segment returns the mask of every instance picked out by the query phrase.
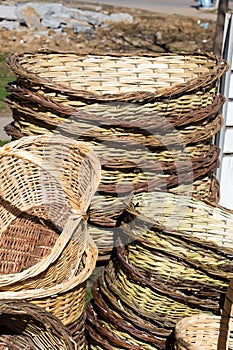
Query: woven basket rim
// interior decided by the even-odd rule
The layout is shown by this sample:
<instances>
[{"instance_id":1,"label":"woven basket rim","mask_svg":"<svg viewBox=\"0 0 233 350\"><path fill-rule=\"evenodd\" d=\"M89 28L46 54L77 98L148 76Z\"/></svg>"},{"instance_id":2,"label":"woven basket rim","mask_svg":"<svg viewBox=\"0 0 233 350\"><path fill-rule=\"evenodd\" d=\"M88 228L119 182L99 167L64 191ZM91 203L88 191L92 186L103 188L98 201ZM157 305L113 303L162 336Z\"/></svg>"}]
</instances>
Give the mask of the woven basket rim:
<instances>
[{"instance_id":1,"label":"woven basket rim","mask_svg":"<svg viewBox=\"0 0 233 350\"><path fill-rule=\"evenodd\" d=\"M57 114L62 116L62 118L71 116L77 118L79 120L96 122L101 125L101 123L111 126L130 128L146 128L146 130L154 129L154 122L148 125L148 121L144 122L143 118L137 119L136 123L133 121L128 122L121 119L122 118L106 117L102 117L92 113L80 110L72 106L67 106L61 102L57 102L51 97L34 92L14 82L7 84L6 89L11 95L7 96L4 102L8 103L11 108L16 108L21 101L25 101L30 104L32 102L43 106ZM176 113L176 111L172 112L171 116L166 116L166 119L175 127L181 127L195 123L204 119L207 119L218 113L226 100L225 96L219 93L215 94L213 102L209 105L190 112L182 112ZM40 117L37 112L33 117L40 119Z\"/></svg>"},{"instance_id":2,"label":"woven basket rim","mask_svg":"<svg viewBox=\"0 0 233 350\"><path fill-rule=\"evenodd\" d=\"M67 350L77 349L74 341L71 337L68 331L59 319L53 315L53 314L38 306L26 301L12 300L1 300L0 305L0 316L6 315L12 317L17 323L17 316L28 316L36 322L39 323L44 324L46 328L50 330L50 332L54 333L60 336L65 342L66 347L67 345Z\"/></svg>"},{"instance_id":3,"label":"woven basket rim","mask_svg":"<svg viewBox=\"0 0 233 350\"><path fill-rule=\"evenodd\" d=\"M64 282L57 284L55 283L53 287L47 288L46 287L27 290L22 289L18 291L1 291L0 287L0 296L1 300L11 299L12 300L25 300L42 299L42 298L55 296L69 291L73 289L77 286L85 282L90 276L95 266L97 260L98 254L98 250L92 239L89 239L89 244L86 249L87 259L86 258L87 263L85 267L75 276L71 278Z\"/></svg>"},{"instance_id":4,"label":"woven basket rim","mask_svg":"<svg viewBox=\"0 0 233 350\"><path fill-rule=\"evenodd\" d=\"M206 88L211 84L219 79L229 68L227 61L220 58L209 53L199 51L195 53L181 52L179 54L175 53L149 54L151 53L141 54L128 54L126 55L122 53L96 53L94 54L89 52L57 51L41 49L36 51L26 52L14 52L7 57L6 62L10 69L21 79L25 79L29 82L38 84L48 89L65 93L74 96L78 96L84 100L108 101L129 101L136 102L154 101L162 97L166 97L171 98L171 96L176 96L185 92L193 91L201 87ZM203 78L195 78L186 83L176 84L178 85L169 89L165 88L158 89L157 93L152 93L147 91L112 94L106 94L102 95L92 92L88 92L84 90L77 90L69 88L60 84L55 84L23 68L19 61L19 58L25 55L47 55L45 54L54 55L74 55L81 57L91 56L96 57L114 56L118 58L125 57L139 57L143 56L150 57L159 57L163 56L171 57L184 56L186 57L191 55L210 59L216 63L216 66L214 70L208 74L204 74Z\"/></svg>"}]
</instances>

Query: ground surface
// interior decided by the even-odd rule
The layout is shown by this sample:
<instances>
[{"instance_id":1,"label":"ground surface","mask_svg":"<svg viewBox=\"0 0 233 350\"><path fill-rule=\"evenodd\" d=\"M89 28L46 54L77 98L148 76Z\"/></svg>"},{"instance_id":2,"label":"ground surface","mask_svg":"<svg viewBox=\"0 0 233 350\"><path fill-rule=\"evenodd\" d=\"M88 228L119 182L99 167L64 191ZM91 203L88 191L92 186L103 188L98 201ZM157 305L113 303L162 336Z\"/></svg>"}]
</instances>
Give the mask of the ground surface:
<instances>
[{"instance_id":1,"label":"ground surface","mask_svg":"<svg viewBox=\"0 0 233 350\"><path fill-rule=\"evenodd\" d=\"M116 24L110 23L105 27L96 27L93 34L74 34L72 29L66 29L66 35L61 34L57 34L52 30L49 31L49 35L40 36L23 26L20 31L0 29L1 47L1 52L11 52L17 50L34 50L42 47L51 49L66 50L103 50L110 51L114 50L127 52L130 51L144 51L146 50L160 52L183 50L188 51L199 49L208 51L212 50L216 21L210 19L206 19L181 15L171 15L151 12L138 9L127 8L127 12L133 15L135 21L130 24ZM79 2L66 0L62 3L68 6L91 10L97 10L109 13L116 12L126 12L125 8L115 6L105 5L83 4ZM0 1L1 4L6 4L6 1Z\"/></svg>"}]
</instances>

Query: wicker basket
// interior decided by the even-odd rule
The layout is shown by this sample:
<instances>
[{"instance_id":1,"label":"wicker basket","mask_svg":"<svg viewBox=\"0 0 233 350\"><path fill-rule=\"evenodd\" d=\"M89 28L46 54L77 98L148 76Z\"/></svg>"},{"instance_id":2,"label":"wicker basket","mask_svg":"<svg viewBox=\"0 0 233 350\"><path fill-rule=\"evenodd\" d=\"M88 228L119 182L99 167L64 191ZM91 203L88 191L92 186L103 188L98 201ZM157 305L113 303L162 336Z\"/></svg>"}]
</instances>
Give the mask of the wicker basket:
<instances>
[{"instance_id":1,"label":"wicker basket","mask_svg":"<svg viewBox=\"0 0 233 350\"><path fill-rule=\"evenodd\" d=\"M201 349L210 350L228 350L233 349L232 330L232 307L233 285L233 281L231 280L227 291L225 299L224 308L221 316L207 316L203 314L198 315L193 317L183 318L177 323L175 328L174 347L177 350L197 350Z\"/></svg>"},{"instance_id":2,"label":"wicker basket","mask_svg":"<svg viewBox=\"0 0 233 350\"><path fill-rule=\"evenodd\" d=\"M58 136L44 135L39 137L28 137L22 138L18 141L8 143L0 149L1 181L1 252L2 260L0 280L0 299L26 300L36 304L58 317L69 330L77 343L80 350L85 348L84 326L85 318L85 304L86 282L95 267L97 256L97 249L87 230L87 221L86 211L99 183L100 173L100 163L94 153L84 145L64 137Z\"/></svg>"},{"instance_id":3,"label":"wicker basket","mask_svg":"<svg viewBox=\"0 0 233 350\"><path fill-rule=\"evenodd\" d=\"M99 250L98 259L104 262L109 260L109 255L111 252L114 245L113 239L114 233L117 229L117 223L121 214L123 213L131 196L127 196L117 197L109 195L105 195L95 194L91 202L90 208L88 212L89 216L89 221L88 230ZM192 195L206 200L214 205L218 204L220 191L218 182L215 175L209 175L193 182L191 190ZM185 185L185 184L172 189L172 192L177 195L187 194L190 190L190 184ZM141 203L147 198L147 194L145 192L137 193L137 198L140 198Z\"/></svg>"},{"instance_id":4,"label":"wicker basket","mask_svg":"<svg viewBox=\"0 0 233 350\"><path fill-rule=\"evenodd\" d=\"M3 152L7 152L6 156L12 152L16 151L17 155L21 151L30 151L24 155L29 157L33 165L33 160L43 172L43 168L48 169L48 173L55 178L63 191L68 204L70 206L75 209L85 212L89 206L92 198L99 184L101 175L101 166L97 156L89 146L85 143L76 141L65 136L50 134L43 134L45 135L26 137L8 144L1 148ZM30 187L30 182L28 186Z\"/></svg>"},{"instance_id":5,"label":"wicker basket","mask_svg":"<svg viewBox=\"0 0 233 350\"><path fill-rule=\"evenodd\" d=\"M8 65L16 75L19 82L25 87L33 91L41 90L47 94L59 94L65 98L74 97L83 101L98 101L107 102L130 101L143 103L155 101L161 98L169 98L176 97L182 94L200 91L206 91L215 85L218 80L228 68L227 62L208 53L150 54L139 55L109 54L99 54L64 52L42 50L35 52L26 52L20 53L16 52L8 56L7 61Z\"/></svg>"},{"instance_id":6,"label":"wicker basket","mask_svg":"<svg viewBox=\"0 0 233 350\"><path fill-rule=\"evenodd\" d=\"M61 276L59 275L60 271L55 265L55 271L53 274L45 272L46 273L39 274L35 280L31 280L11 285L11 288L0 288L0 299L5 300L9 299L17 301L23 300L34 304L50 312L55 316L66 326L73 338L79 346L78 349L84 349L86 345L85 333L85 317L86 319L85 308L86 282L94 269L97 258L97 251L96 246L90 243L86 249L78 266L71 264L74 271L71 277L67 276L61 270ZM63 259L69 259L69 257L64 254ZM50 280L52 276L55 280Z\"/></svg>"},{"instance_id":7,"label":"wicker basket","mask_svg":"<svg viewBox=\"0 0 233 350\"><path fill-rule=\"evenodd\" d=\"M120 225L115 232L114 248L109 261L102 275L98 280L93 289L93 298L87 309L87 327L90 341L92 345L96 344L95 337L100 340L97 344L101 347L101 339L106 343L115 344L128 341L132 344L137 346L145 341L144 337L148 336L147 347L156 348L154 341L158 340L168 341L177 322L183 317L199 315L201 311L207 315L219 314L221 304L221 299L225 294L229 280L232 278L233 245L231 228L233 227L233 215L232 211L191 198L171 193L153 192L147 194L147 199L137 194L130 199L135 207L128 206L120 219Z\"/></svg>"},{"instance_id":8,"label":"wicker basket","mask_svg":"<svg viewBox=\"0 0 233 350\"><path fill-rule=\"evenodd\" d=\"M174 188L183 184L188 184L191 186L192 182L202 178L211 173L219 166L219 149L210 143L210 141L186 147L180 146L176 149L175 147L168 150L158 149L151 151L135 144L116 145L115 149L111 141L110 148L108 144L103 144L93 141L85 141L85 144L93 149L98 156L102 164L101 181L98 190L103 193L109 194L126 193L131 191L138 192L156 189L164 190ZM25 134L17 130L12 124L6 127L8 135L18 138L27 135L27 129ZM193 187L195 189L195 182Z\"/></svg>"},{"instance_id":9,"label":"wicker basket","mask_svg":"<svg viewBox=\"0 0 233 350\"><path fill-rule=\"evenodd\" d=\"M220 94L216 94L216 88L212 88L208 93L205 100L203 93L197 91L196 94L179 96L175 99L160 100L156 103L152 104L135 104L130 103L122 105L123 108L119 109L119 104L108 103L100 104L86 104L83 102L70 99L66 104L64 99L59 100L57 94L49 98L41 91L34 92L19 85L15 81L6 85L6 89L10 94L6 99L14 111L22 107L21 113L24 113L24 107L28 111L38 124L43 121L55 126L60 122L71 117L74 121L94 123L98 125L111 125L116 127L121 125L125 127L138 128L150 130L155 130L163 128L165 121L175 128L182 128L208 119L212 116L219 112L223 103L225 102L225 97Z\"/></svg>"},{"instance_id":10,"label":"wicker basket","mask_svg":"<svg viewBox=\"0 0 233 350\"><path fill-rule=\"evenodd\" d=\"M7 88L13 93L5 100L13 111L14 125L24 133L35 132L39 134L43 133L45 128L51 131L58 129L65 132L80 140L88 138L101 142L110 140L113 142L135 142L145 146L156 147L177 145L177 138L182 143L186 145L206 140L213 136L221 129L223 122L222 118L219 112L224 102L223 96L217 95L213 103L207 107L200 108L196 113L191 111L181 116L177 112L170 117L166 117L166 113L159 115L154 115L144 110L141 111L141 119L138 110L136 114L136 120L121 120L121 117L116 118L112 117L111 108L108 112L109 106L105 104L106 114L107 116L103 117L97 108L96 112L91 114L85 113L73 108L63 107L63 105L49 101L39 94L34 94L28 90L14 87ZM126 113L127 106L121 109ZM13 95L17 94L17 98Z\"/></svg>"},{"instance_id":11,"label":"wicker basket","mask_svg":"<svg viewBox=\"0 0 233 350\"><path fill-rule=\"evenodd\" d=\"M1 179L1 208L0 212L1 224L1 251L2 259L5 263L1 266L0 286L5 287L30 278L34 278L47 269L59 258L65 248L67 252L75 245L76 255L73 265L77 265L89 243L87 231L82 222L82 218L98 185L98 179L100 175L100 169L98 160L88 147L79 144L62 137L52 138L44 136L23 139L9 143L0 149ZM68 265L66 261L61 261L60 268L67 269ZM72 222L66 221L72 216ZM71 223L77 225L72 228ZM73 238L73 244L69 243ZM69 148L70 153L66 153Z\"/></svg>"},{"instance_id":12,"label":"wicker basket","mask_svg":"<svg viewBox=\"0 0 233 350\"><path fill-rule=\"evenodd\" d=\"M56 350L58 349L63 350L67 349L72 350L78 349L74 341L70 336L68 332L59 320L48 312L30 303L17 301L0 301L0 326L1 330L0 341L0 350L15 349L30 349L46 350L50 349Z\"/></svg>"},{"instance_id":13,"label":"wicker basket","mask_svg":"<svg viewBox=\"0 0 233 350\"><path fill-rule=\"evenodd\" d=\"M232 273L230 268L232 256L233 236L231 231L233 226L233 215L232 211L183 195L177 195L172 193L156 192L146 194L141 202L140 196L136 195L132 198L132 202L136 207L136 209L127 207L128 218L126 217L125 221L121 221L121 225L125 233L133 239L140 237L152 242L161 242L170 241L169 248L170 253L174 252L177 257L190 258L193 262L194 266L199 267L215 277L219 276L229 279ZM196 244L198 247L193 254L190 254L190 246L194 247Z\"/></svg>"}]
</instances>

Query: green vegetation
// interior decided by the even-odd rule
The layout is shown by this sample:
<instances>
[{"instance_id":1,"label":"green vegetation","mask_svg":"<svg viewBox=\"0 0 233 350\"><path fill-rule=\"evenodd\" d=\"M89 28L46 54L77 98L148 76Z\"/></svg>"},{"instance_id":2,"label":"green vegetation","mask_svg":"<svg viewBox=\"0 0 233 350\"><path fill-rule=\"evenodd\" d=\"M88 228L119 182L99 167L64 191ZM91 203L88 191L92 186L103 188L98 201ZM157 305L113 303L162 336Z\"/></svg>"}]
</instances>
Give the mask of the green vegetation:
<instances>
[{"instance_id":1,"label":"green vegetation","mask_svg":"<svg viewBox=\"0 0 233 350\"><path fill-rule=\"evenodd\" d=\"M5 88L8 82L13 81L15 80L15 76L7 66L6 61L7 54L0 54L0 110L4 110L4 108L6 108L5 102L3 102L4 99L7 95L8 94Z\"/></svg>"}]
</instances>

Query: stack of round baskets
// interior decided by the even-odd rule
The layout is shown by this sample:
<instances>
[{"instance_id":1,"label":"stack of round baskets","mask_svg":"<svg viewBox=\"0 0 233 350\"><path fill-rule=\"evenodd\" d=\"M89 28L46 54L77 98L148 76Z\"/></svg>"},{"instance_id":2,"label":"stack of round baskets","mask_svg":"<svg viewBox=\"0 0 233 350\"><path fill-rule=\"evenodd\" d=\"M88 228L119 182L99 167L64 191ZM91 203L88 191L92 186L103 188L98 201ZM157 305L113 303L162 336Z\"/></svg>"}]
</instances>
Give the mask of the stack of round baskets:
<instances>
[{"instance_id":1,"label":"stack of round baskets","mask_svg":"<svg viewBox=\"0 0 233 350\"><path fill-rule=\"evenodd\" d=\"M121 203L130 192L138 193L156 190L167 190L172 189L178 193L188 192L217 204L219 197L219 185L213 173L219 165L219 150L213 143L213 136L220 130L222 123L221 108L224 102L224 97L217 93L219 80L228 68L227 62L207 53L129 54L99 54L76 52L58 52L43 50L34 52L12 53L7 59L8 65L16 75L16 81L8 84L7 90L11 93L6 100L13 112L13 123L5 128L8 134L15 138L50 132L63 134L81 141L92 147L99 157L102 165L101 181L95 199L103 210L102 223L95 221L96 215L90 217L90 229L94 239L98 244L100 256L105 257L111 250L113 242L110 230L105 231L105 227L114 227L120 212L109 212L108 204L112 206L117 196ZM91 214L100 207L93 200ZM108 232L110 236L106 238Z\"/></svg>"},{"instance_id":2,"label":"stack of round baskets","mask_svg":"<svg viewBox=\"0 0 233 350\"><path fill-rule=\"evenodd\" d=\"M87 308L87 331L91 349L168 349L171 343L172 333L177 321L186 316L193 316L202 313L208 315L219 314L222 300L225 294L229 281L233 276L232 270L233 262L233 212L187 196L182 196L172 193L153 192L146 194L136 194L122 216L118 230L115 234L115 246L110 259L102 274L93 285L93 297Z\"/></svg>"},{"instance_id":3,"label":"stack of round baskets","mask_svg":"<svg viewBox=\"0 0 233 350\"><path fill-rule=\"evenodd\" d=\"M78 348L74 340L70 337L69 333L61 322L54 316L50 313L39 307L32 304L32 303L17 301L8 300L4 301L0 301L0 350L14 349L47 350L49 349L54 350L77 350Z\"/></svg>"},{"instance_id":4,"label":"stack of round baskets","mask_svg":"<svg viewBox=\"0 0 233 350\"><path fill-rule=\"evenodd\" d=\"M94 152L84 144L60 135L43 135L39 136L24 137L19 140L13 141L0 148L0 181L1 185L0 216L1 265L0 270L0 300L25 300L45 309L62 321L76 342L79 349L84 349L86 343L84 334L86 281L95 267L97 256L97 248L87 230L87 217L86 212L92 198L99 184L101 172L100 164Z\"/></svg>"}]
</instances>

